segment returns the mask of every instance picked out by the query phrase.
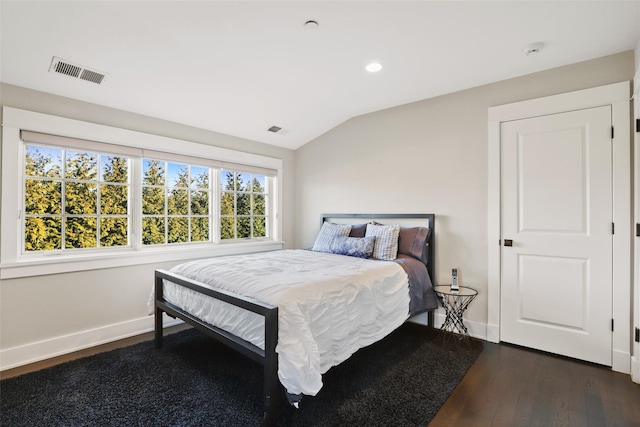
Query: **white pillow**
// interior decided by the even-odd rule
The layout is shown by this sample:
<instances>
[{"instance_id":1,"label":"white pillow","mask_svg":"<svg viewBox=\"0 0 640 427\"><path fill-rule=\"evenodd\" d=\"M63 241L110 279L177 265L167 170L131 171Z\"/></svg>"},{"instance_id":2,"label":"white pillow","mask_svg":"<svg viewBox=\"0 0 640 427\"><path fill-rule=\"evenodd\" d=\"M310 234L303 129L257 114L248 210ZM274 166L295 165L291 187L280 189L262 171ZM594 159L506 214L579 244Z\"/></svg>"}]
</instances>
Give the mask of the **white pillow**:
<instances>
[{"instance_id":1,"label":"white pillow","mask_svg":"<svg viewBox=\"0 0 640 427\"><path fill-rule=\"evenodd\" d=\"M376 238L373 254L373 259L386 260L395 260L397 257L400 225L381 225L368 223L364 237L375 236Z\"/></svg>"},{"instance_id":2,"label":"white pillow","mask_svg":"<svg viewBox=\"0 0 640 427\"><path fill-rule=\"evenodd\" d=\"M333 240L336 236L349 236L351 229L351 225L341 225L328 222L324 222L312 248L313 251L326 252L330 253Z\"/></svg>"}]
</instances>

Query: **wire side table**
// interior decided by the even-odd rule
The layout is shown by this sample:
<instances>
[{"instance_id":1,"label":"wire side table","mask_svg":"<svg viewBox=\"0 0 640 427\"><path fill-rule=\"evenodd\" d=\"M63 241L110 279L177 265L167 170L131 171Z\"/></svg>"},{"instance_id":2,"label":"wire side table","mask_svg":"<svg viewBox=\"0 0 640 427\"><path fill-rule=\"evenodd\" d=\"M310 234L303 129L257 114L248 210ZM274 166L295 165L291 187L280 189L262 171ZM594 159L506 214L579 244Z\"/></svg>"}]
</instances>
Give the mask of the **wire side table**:
<instances>
[{"instance_id":1,"label":"wire side table","mask_svg":"<svg viewBox=\"0 0 640 427\"><path fill-rule=\"evenodd\" d=\"M441 330L462 335L461 338L470 337L468 330L464 324L463 319L463 314L473 300L477 297L478 291L468 287L460 286L458 291L452 290L450 285L440 285L433 288L436 295L444 307L446 316L441 328Z\"/></svg>"}]
</instances>

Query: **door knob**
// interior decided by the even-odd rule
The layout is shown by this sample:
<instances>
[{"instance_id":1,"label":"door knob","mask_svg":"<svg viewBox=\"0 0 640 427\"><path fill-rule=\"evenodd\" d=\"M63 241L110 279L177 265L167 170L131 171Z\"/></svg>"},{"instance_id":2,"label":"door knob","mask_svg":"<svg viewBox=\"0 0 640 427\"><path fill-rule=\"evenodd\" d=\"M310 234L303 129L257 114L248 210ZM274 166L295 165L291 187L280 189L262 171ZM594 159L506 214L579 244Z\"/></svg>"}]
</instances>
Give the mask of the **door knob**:
<instances>
[{"instance_id":1,"label":"door knob","mask_svg":"<svg viewBox=\"0 0 640 427\"><path fill-rule=\"evenodd\" d=\"M510 239L505 239L504 242L504 246L508 246L509 247L513 246L513 241Z\"/></svg>"}]
</instances>

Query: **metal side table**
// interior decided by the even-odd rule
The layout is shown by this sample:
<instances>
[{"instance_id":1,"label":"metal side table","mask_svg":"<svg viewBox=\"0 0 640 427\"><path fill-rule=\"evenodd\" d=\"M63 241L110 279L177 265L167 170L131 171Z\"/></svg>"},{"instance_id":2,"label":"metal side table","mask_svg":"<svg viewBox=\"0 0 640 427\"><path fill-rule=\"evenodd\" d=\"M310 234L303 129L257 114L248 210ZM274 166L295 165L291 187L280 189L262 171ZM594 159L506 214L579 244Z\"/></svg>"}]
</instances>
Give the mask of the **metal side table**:
<instances>
[{"instance_id":1,"label":"metal side table","mask_svg":"<svg viewBox=\"0 0 640 427\"><path fill-rule=\"evenodd\" d=\"M450 285L440 285L434 287L434 292L444 307L446 315L445 320L441 327L441 330L453 333L457 333L461 335L460 339L470 337L469 333L463 321L463 314L473 300L479 294L477 290L460 285L458 290L452 290Z\"/></svg>"}]
</instances>

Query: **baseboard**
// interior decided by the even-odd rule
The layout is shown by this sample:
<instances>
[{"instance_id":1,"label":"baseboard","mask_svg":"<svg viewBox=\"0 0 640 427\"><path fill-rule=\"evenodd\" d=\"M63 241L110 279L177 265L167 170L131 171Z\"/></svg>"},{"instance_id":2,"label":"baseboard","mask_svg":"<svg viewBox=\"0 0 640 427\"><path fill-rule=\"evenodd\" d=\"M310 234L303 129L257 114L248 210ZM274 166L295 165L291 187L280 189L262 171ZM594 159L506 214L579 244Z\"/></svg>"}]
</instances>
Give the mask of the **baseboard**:
<instances>
[{"instance_id":1,"label":"baseboard","mask_svg":"<svg viewBox=\"0 0 640 427\"><path fill-rule=\"evenodd\" d=\"M0 351L0 371L6 370L82 350L92 347L149 332L154 329L154 316L146 316L129 321L66 335L6 349ZM166 317L163 326L168 327L183 322L179 320L171 319Z\"/></svg>"},{"instance_id":2,"label":"baseboard","mask_svg":"<svg viewBox=\"0 0 640 427\"><path fill-rule=\"evenodd\" d=\"M640 359L637 355L633 355L631 359L631 373L632 381L640 384Z\"/></svg>"},{"instance_id":3,"label":"baseboard","mask_svg":"<svg viewBox=\"0 0 640 427\"><path fill-rule=\"evenodd\" d=\"M612 354L612 370L616 372L627 374L631 374L631 353L613 349Z\"/></svg>"},{"instance_id":4,"label":"baseboard","mask_svg":"<svg viewBox=\"0 0 640 427\"><path fill-rule=\"evenodd\" d=\"M483 340L487 340L487 325L483 323L474 321L464 320L464 323L468 330L471 337ZM424 325L428 325L428 313L421 313L410 318L409 321L413 323ZM444 322L445 318L445 314L443 313L436 312L434 316L434 327L440 328Z\"/></svg>"}]
</instances>

